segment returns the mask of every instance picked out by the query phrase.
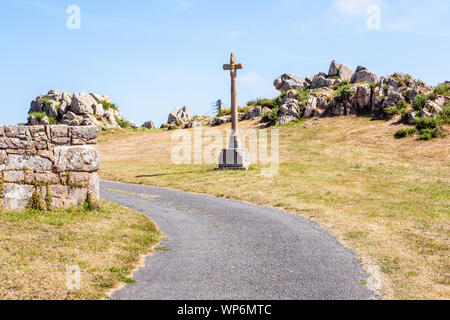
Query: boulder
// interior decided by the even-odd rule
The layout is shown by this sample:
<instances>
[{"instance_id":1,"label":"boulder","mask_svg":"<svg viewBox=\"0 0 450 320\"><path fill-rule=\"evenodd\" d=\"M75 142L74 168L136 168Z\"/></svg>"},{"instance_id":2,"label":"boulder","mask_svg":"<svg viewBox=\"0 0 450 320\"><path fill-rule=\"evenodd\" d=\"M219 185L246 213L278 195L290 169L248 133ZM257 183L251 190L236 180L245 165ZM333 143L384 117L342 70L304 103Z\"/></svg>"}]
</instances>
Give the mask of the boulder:
<instances>
[{"instance_id":1,"label":"boulder","mask_svg":"<svg viewBox=\"0 0 450 320\"><path fill-rule=\"evenodd\" d=\"M81 92L82 93L78 93L74 94L70 108L71 109L69 110L78 115L83 115L89 113L91 114L94 113L94 108L97 104L97 103L93 97L87 93Z\"/></svg>"},{"instance_id":2,"label":"boulder","mask_svg":"<svg viewBox=\"0 0 450 320\"><path fill-rule=\"evenodd\" d=\"M421 117L433 118L434 117L442 111L442 109L438 104L433 101L428 101L424 107L421 114Z\"/></svg>"},{"instance_id":3,"label":"boulder","mask_svg":"<svg viewBox=\"0 0 450 320\"><path fill-rule=\"evenodd\" d=\"M418 87L416 85L415 87L409 88L407 89L405 97L406 100L411 103L417 95L419 95L420 92Z\"/></svg>"},{"instance_id":4,"label":"boulder","mask_svg":"<svg viewBox=\"0 0 450 320\"><path fill-rule=\"evenodd\" d=\"M311 86L310 85L311 89L326 88L333 86L337 81L338 80L334 79L327 78L321 74L317 74L319 75L314 76Z\"/></svg>"},{"instance_id":5,"label":"boulder","mask_svg":"<svg viewBox=\"0 0 450 320\"><path fill-rule=\"evenodd\" d=\"M383 101L383 109L387 107L393 106L397 105L398 102L403 99L403 97L401 93L394 90L388 90L388 94L387 98Z\"/></svg>"},{"instance_id":6,"label":"boulder","mask_svg":"<svg viewBox=\"0 0 450 320\"><path fill-rule=\"evenodd\" d=\"M267 107L263 107L261 111L261 116L263 117L267 117L271 111L271 109Z\"/></svg>"},{"instance_id":7,"label":"boulder","mask_svg":"<svg viewBox=\"0 0 450 320\"><path fill-rule=\"evenodd\" d=\"M130 128L134 129L138 129L139 127L134 121L128 120L127 121L128 123Z\"/></svg>"},{"instance_id":8,"label":"boulder","mask_svg":"<svg viewBox=\"0 0 450 320\"><path fill-rule=\"evenodd\" d=\"M232 121L231 116L232 115L225 115L227 116L218 117L214 118L214 119L211 124L214 126L215 126L230 122Z\"/></svg>"},{"instance_id":9,"label":"boulder","mask_svg":"<svg viewBox=\"0 0 450 320\"><path fill-rule=\"evenodd\" d=\"M149 122L146 122L141 126L148 129L156 129L156 126L154 122L152 121L147 121Z\"/></svg>"},{"instance_id":10,"label":"boulder","mask_svg":"<svg viewBox=\"0 0 450 320\"><path fill-rule=\"evenodd\" d=\"M339 71L341 67L341 65L335 60L334 59L331 63L328 73L329 78L330 77L334 77L339 75Z\"/></svg>"},{"instance_id":11,"label":"boulder","mask_svg":"<svg viewBox=\"0 0 450 320\"><path fill-rule=\"evenodd\" d=\"M302 78L289 73L286 73L281 76L276 79L275 78L274 84L275 88L280 91L287 91L293 89L305 89L308 85L306 81Z\"/></svg>"},{"instance_id":12,"label":"boulder","mask_svg":"<svg viewBox=\"0 0 450 320\"><path fill-rule=\"evenodd\" d=\"M262 108L260 106L256 106L256 107L249 109L245 115L244 116L244 120L252 120L261 117Z\"/></svg>"},{"instance_id":13,"label":"boulder","mask_svg":"<svg viewBox=\"0 0 450 320\"><path fill-rule=\"evenodd\" d=\"M351 69L345 65L342 64L338 74L339 78L340 78L345 81L351 81L352 75L353 77L353 73L352 69Z\"/></svg>"},{"instance_id":14,"label":"boulder","mask_svg":"<svg viewBox=\"0 0 450 320\"><path fill-rule=\"evenodd\" d=\"M96 103L98 104L94 105L94 114L100 117L103 117L105 112L102 104L100 103Z\"/></svg>"},{"instance_id":15,"label":"boulder","mask_svg":"<svg viewBox=\"0 0 450 320\"><path fill-rule=\"evenodd\" d=\"M180 109L178 108L176 108L169 114L168 119L168 124L182 124L188 121L189 121L190 117L189 111L187 107L186 106Z\"/></svg>"},{"instance_id":16,"label":"boulder","mask_svg":"<svg viewBox=\"0 0 450 320\"><path fill-rule=\"evenodd\" d=\"M282 105L280 106L278 120L278 124L286 124L294 121L300 118L302 114L302 110L300 107L299 102L295 99L285 98Z\"/></svg>"},{"instance_id":17,"label":"boulder","mask_svg":"<svg viewBox=\"0 0 450 320\"><path fill-rule=\"evenodd\" d=\"M371 93L372 95L372 91L370 86L366 84L362 84L357 87L356 92L356 93L353 98L354 103L353 103L355 108L358 109L363 109L367 108L371 106L372 98Z\"/></svg>"},{"instance_id":18,"label":"boulder","mask_svg":"<svg viewBox=\"0 0 450 320\"><path fill-rule=\"evenodd\" d=\"M439 107L443 107L446 103L446 99L442 96L438 96L434 99L434 103L436 103Z\"/></svg>"},{"instance_id":19,"label":"boulder","mask_svg":"<svg viewBox=\"0 0 450 320\"><path fill-rule=\"evenodd\" d=\"M356 71L351 78L351 83L358 83L365 82L374 83L378 82L378 78L374 73L370 72L367 68L360 66L358 66L356 70Z\"/></svg>"},{"instance_id":20,"label":"boulder","mask_svg":"<svg viewBox=\"0 0 450 320\"><path fill-rule=\"evenodd\" d=\"M338 77L345 81L350 81L353 74L353 71L348 67L346 65L340 64L335 60L334 59L331 63L328 74L328 77Z\"/></svg>"}]
</instances>

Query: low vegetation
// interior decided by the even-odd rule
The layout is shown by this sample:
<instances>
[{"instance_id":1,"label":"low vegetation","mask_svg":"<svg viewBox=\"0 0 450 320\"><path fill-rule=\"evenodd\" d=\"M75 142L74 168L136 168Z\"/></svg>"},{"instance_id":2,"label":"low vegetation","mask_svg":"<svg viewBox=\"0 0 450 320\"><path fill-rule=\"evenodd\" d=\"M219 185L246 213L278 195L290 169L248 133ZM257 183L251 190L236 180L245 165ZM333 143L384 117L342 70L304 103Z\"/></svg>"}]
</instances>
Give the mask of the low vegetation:
<instances>
[{"instance_id":1,"label":"low vegetation","mask_svg":"<svg viewBox=\"0 0 450 320\"><path fill-rule=\"evenodd\" d=\"M102 104L104 110L114 109L115 110L119 110L119 108L113 103L109 102L105 100L103 100L99 102Z\"/></svg>"},{"instance_id":2,"label":"low vegetation","mask_svg":"<svg viewBox=\"0 0 450 320\"><path fill-rule=\"evenodd\" d=\"M0 212L0 261L5 262L0 264L0 299L99 299L108 298L107 293L121 283L135 281L129 278L131 273L138 266L141 255L150 253L153 246L158 243L161 235L150 219L142 214L109 202L102 202L101 207L89 206L88 202L83 207L66 210L41 211L29 210L18 212ZM81 286L79 290L69 290L66 285L67 269L74 266L81 269Z\"/></svg>"},{"instance_id":3,"label":"low vegetation","mask_svg":"<svg viewBox=\"0 0 450 320\"><path fill-rule=\"evenodd\" d=\"M130 128L130 125L128 121L121 119L116 116L115 115L115 119L117 123L120 127L124 129L129 128Z\"/></svg>"},{"instance_id":4,"label":"low vegetation","mask_svg":"<svg viewBox=\"0 0 450 320\"><path fill-rule=\"evenodd\" d=\"M402 129L396 132L395 136L398 138L402 138L415 135L417 132L418 136L418 140L423 141L428 141L434 138L444 135L444 127L450 123L450 104L443 108L443 109L435 118L419 117L414 120L415 128L409 129ZM408 134L405 132L408 131Z\"/></svg>"},{"instance_id":5,"label":"low vegetation","mask_svg":"<svg viewBox=\"0 0 450 320\"><path fill-rule=\"evenodd\" d=\"M32 118L39 120L41 120L46 117L46 113L44 112L30 112L28 116L28 120L30 120Z\"/></svg>"},{"instance_id":6,"label":"low vegetation","mask_svg":"<svg viewBox=\"0 0 450 320\"><path fill-rule=\"evenodd\" d=\"M338 83L335 87L334 97L337 102L343 102L345 99L350 98L354 95L354 93L351 89L351 85L349 83L345 82Z\"/></svg>"}]
</instances>

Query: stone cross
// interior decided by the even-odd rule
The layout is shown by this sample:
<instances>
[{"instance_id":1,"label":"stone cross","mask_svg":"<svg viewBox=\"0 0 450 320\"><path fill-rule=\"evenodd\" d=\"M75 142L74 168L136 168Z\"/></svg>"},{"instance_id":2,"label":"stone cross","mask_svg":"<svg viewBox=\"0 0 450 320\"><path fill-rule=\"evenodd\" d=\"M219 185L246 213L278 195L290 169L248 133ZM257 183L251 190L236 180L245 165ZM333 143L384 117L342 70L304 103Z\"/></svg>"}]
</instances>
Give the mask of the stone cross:
<instances>
[{"instance_id":1,"label":"stone cross","mask_svg":"<svg viewBox=\"0 0 450 320\"><path fill-rule=\"evenodd\" d=\"M224 70L230 70L231 84L231 110L232 124L232 128L233 134L237 134L238 126L237 94L236 83L237 74L237 70L245 68L242 63L236 63L235 53L231 53L230 64L225 64L223 67Z\"/></svg>"},{"instance_id":2,"label":"stone cross","mask_svg":"<svg viewBox=\"0 0 450 320\"><path fill-rule=\"evenodd\" d=\"M223 66L223 70L229 70L231 78L231 108L232 128L232 132L230 137L229 148L222 150L219 159L219 170L248 170L250 163L250 157L248 151L242 148L240 139L238 133L238 116L237 93L236 86L237 70L243 69L243 64L236 62L235 54L231 53L230 63Z\"/></svg>"}]
</instances>

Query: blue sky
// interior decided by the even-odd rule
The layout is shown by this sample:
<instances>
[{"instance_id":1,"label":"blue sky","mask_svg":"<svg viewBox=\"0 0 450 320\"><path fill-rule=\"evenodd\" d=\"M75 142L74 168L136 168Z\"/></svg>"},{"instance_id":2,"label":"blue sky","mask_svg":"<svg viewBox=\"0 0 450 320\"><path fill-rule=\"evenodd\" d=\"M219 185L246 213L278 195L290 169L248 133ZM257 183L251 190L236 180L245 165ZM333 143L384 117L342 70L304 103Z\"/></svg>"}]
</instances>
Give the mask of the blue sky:
<instances>
[{"instance_id":1,"label":"blue sky","mask_svg":"<svg viewBox=\"0 0 450 320\"><path fill-rule=\"evenodd\" d=\"M357 65L363 65L379 75L387 75L397 71L402 71L433 85L450 79L450 2L446 0L410 1L402 0L330 0L326 1L286 0L159 0L94 0L3 0L0 4L0 124L16 124L25 120L31 99L51 89L60 89L73 92L85 91L109 95L120 107L126 117L140 124L150 119L160 124L166 121L168 113L176 106L188 106L193 114L207 114L211 109L211 103L220 98L229 105L229 74L222 70L222 64L226 63L231 51L235 51L239 62L246 66L239 76L239 103L243 104L255 97L274 97L277 93L272 85L273 80L282 73L289 72L305 77L321 71L327 71L331 60L335 59L355 69ZM70 4L81 8L81 29L69 30L65 24L70 15L65 11ZM381 11L381 29L368 29L366 22L369 16L366 11L370 5L377 5Z\"/></svg>"}]
</instances>

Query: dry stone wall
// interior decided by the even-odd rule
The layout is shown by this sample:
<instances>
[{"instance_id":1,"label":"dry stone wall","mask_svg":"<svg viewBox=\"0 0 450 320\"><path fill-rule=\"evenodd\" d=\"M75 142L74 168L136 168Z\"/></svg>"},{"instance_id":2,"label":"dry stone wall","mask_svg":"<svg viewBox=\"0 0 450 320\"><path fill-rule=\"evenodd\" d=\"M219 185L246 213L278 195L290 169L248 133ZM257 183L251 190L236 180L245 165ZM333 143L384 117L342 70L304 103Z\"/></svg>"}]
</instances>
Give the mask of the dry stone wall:
<instances>
[{"instance_id":1,"label":"dry stone wall","mask_svg":"<svg viewBox=\"0 0 450 320\"><path fill-rule=\"evenodd\" d=\"M68 208L85 202L88 198L94 202L99 202L99 180L98 173L100 162L100 156L96 148L98 133L97 126L72 127L64 125L50 125L48 126L0 126L0 210L20 210L28 207L45 209Z\"/></svg>"}]
</instances>

